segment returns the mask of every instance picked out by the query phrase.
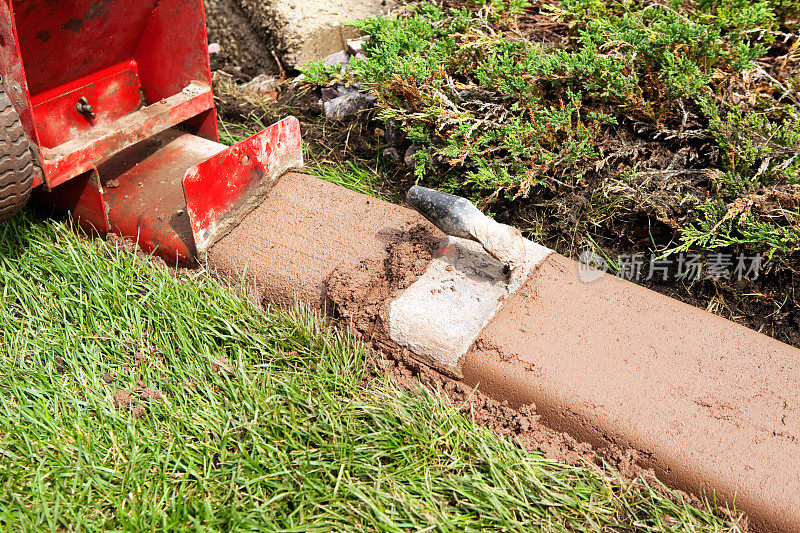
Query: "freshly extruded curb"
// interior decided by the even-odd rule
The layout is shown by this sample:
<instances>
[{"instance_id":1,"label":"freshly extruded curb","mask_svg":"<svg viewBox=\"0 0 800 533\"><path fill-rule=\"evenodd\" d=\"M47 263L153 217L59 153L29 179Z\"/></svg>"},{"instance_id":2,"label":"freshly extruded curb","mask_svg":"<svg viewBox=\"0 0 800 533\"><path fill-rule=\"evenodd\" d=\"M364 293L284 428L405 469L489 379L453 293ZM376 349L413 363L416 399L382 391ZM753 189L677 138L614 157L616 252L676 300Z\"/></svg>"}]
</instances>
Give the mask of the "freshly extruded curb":
<instances>
[{"instance_id":1,"label":"freshly extruded curb","mask_svg":"<svg viewBox=\"0 0 800 533\"><path fill-rule=\"evenodd\" d=\"M384 256L387 241L391 234L423 224L438 232L414 211L359 194L307 175L290 173L279 180L262 204L243 220L240 225L208 251L208 265L219 273L235 279L244 279L259 300L291 305L295 298L317 309L328 306L326 282L337 268L346 269L368 259L379 259Z\"/></svg>"},{"instance_id":2,"label":"freshly extruded curb","mask_svg":"<svg viewBox=\"0 0 800 533\"><path fill-rule=\"evenodd\" d=\"M644 467L652 467L663 480L678 488L711 495L747 513L757 529L800 532L800 351L746 328L641 287L608 276L590 284L580 280L577 263L553 253L543 260L516 294L508 299L459 363L464 380L496 398L518 405L534 403L545 420L552 426L599 446L614 445L639 450ZM423 224L429 237L441 239L442 235L412 210L370 198L305 175L291 173L280 180L262 205L208 252L208 266L225 276L246 280L261 301L289 303L296 298L316 307L329 307L326 284L335 271L362 268L384 269L389 237Z\"/></svg>"},{"instance_id":3,"label":"freshly extruded curb","mask_svg":"<svg viewBox=\"0 0 800 533\"><path fill-rule=\"evenodd\" d=\"M516 405L535 403L546 424L600 447L611 444L637 449L644 458L644 467L651 467L669 484L694 493L704 491L745 511L758 530L800 531L800 350L712 314L609 275L589 284L580 280L577 263L553 253L479 336L470 353L461 361L464 380Z\"/></svg>"}]
</instances>

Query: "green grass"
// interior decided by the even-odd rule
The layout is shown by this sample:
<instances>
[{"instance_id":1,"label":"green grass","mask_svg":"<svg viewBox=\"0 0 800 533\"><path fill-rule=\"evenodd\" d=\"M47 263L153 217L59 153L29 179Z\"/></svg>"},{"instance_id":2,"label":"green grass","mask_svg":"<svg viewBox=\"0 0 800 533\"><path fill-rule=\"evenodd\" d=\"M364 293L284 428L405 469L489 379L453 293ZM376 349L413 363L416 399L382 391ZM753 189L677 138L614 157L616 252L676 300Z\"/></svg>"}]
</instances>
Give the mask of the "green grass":
<instances>
[{"instance_id":1,"label":"green grass","mask_svg":"<svg viewBox=\"0 0 800 533\"><path fill-rule=\"evenodd\" d=\"M608 469L559 465L477 426L432 392L406 392L381 379L365 383L365 348L306 311L264 310L200 273L174 277L166 270L102 242L87 242L56 222L36 222L25 215L0 228L0 485L0 530L90 530L315 531L339 530L500 531L542 530L709 531L737 530L716 514L671 501L641 481L626 484ZM130 391L144 409L136 416L132 410L115 408L114 398L120 388ZM145 400L138 386L159 389L162 398Z\"/></svg>"},{"instance_id":2,"label":"green grass","mask_svg":"<svg viewBox=\"0 0 800 533\"><path fill-rule=\"evenodd\" d=\"M307 151L306 160L306 172L319 178L360 193L389 201L398 201L396 197L381 191L380 184L386 175L381 163L377 162L372 166L359 165L351 161L341 164L314 159L314 155Z\"/></svg>"}]
</instances>

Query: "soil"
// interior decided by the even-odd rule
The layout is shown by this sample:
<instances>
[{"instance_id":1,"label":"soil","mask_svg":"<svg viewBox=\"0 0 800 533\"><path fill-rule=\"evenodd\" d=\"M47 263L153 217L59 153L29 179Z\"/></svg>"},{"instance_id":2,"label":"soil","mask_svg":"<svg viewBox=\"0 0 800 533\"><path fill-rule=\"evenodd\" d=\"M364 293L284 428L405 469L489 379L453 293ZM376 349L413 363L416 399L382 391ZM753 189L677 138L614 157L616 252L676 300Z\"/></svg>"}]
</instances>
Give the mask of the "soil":
<instances>
[{"instance_id":1,"label":"soil","mask_svg":"<svg viewBox=\"0 0 800 533\"><path fill-rule=\"evenodd\" d=\"M422 362L411 353L393 343L388 335L388 303L423 274L440 242L424 227L417 226L386 239L386 253L383 259L368 258L355 265L335 270L326 283L329 297L335 305L334 314L340 322L356 330L369 345L371 366L366 377L367 381L387 376L404 388L412 391L423 387L442 392L449 403L471 419L504 437L512 439L529 451L538 450L547 458L572 465L611 465L628 481L644 478L654 487L660 486L653 470L642 466L644 459L639 451L610 443L596 450L588 443L578 441L566 433L555 430L543 423L534 403L512 406L505 401L498 401L463 382L459 376ZM677 492L694 505L702 505L701 501L693 495ZM737 518L746 531L744 518Z\"/></svg>"},{"instance_id":2,"label":"soil","mask_svg":"<svg viewBox=\"0 0 800 533\"><path fill-rule=\"evenodd\" d=\"M386 237L386 258L371 258L360 261L354 268L347 267L344 271L336 269L326 283L328 296L336 306L337 316L370 338L392 345L388 338L387 330L388 318L386 314L385 303L390 301L393 294L406 288L422 275L438 246L438 242L427 229L421 226L417 226Z\"/></svg>"},{"instance_id":3,"label":"soil","mask_svg":"<svg viewBox=\"0 0 800 533\"><path fill-rule=\"evenodd\" d=\"M114 407L121 411L130 411L134 418L139 418L145 415L148 411L148 406L152 403L160 401L164 395L157 389L145 385L143 381L138 381L135 387L129 390L123 389L118 389L114 396L113 403Z\"/></svg>"},{"instance_id":4,"label":"soil","mask_svg":"<svg viewBox=\"0 0 800 533\"><path fill-rule=\"evenodd\" d=\"M223 0L205 0L208 37L208 43L217 43L220 47L220 51L210 55L212 70L220 70L241 79L247 80L263 72L271 74L278 74L280 70L275 58L270 52L257 32L248 21L247 15L240 9L236 3Z\"/></svg>"},{"instance_id":5,"label":"soil","mask_svg":"<svg viewBox=\"0 0 800 533\"><path fill-rule=\"evenodd\" d=\"M122 410L126 410L130 408L133 402L132 397L130 392L126 390L118 390L114 397L114 405L116 409Z\"/></svg>"}]
</instances>

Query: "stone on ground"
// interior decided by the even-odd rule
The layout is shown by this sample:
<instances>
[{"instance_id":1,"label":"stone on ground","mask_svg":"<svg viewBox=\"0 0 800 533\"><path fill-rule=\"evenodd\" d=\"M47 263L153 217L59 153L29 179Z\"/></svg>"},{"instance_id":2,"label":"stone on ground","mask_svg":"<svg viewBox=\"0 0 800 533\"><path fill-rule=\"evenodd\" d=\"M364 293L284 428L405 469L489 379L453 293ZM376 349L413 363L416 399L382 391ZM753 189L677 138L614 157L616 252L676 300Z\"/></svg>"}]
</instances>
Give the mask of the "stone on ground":
<instances>
[{"instance_id":1,"label":"stone on ground","mask_svg":"<svg viewBox=\"0 0 800 533\"><path fill-rule=\"evenodd\" d=\"M274 48L287 68L299 68L311 61L319 60L329 55L346 49L348 40L358 37L360 32L344 23L387 13L394 3L390 0L206 0L210 41L220 43L223 51L228 50L232 59L250 64L254 62L252 55L251 37L255 34L261 42L262 63L266 61Z\"/></svg>"}]
</instances>

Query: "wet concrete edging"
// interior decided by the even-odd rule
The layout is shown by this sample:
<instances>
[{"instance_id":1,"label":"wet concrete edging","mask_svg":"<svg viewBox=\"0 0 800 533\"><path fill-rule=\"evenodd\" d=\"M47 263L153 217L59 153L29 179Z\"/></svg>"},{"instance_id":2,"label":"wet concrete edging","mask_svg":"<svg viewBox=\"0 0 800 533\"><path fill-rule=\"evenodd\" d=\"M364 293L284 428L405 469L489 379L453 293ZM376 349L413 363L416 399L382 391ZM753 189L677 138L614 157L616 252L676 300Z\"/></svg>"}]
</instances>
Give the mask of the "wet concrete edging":
<instances>
[{"instance_id":1,"label":"wet concrete edging","mask_svg":"<svg viewBox=\"0 0 800 533\"><path fill-rule=\"evenodd\" d=\"M554 253L545 258L515 295L503 305L457 364L464 381L501 400L517 405L534 403L547 424L597 446L617 445L641 451L642 467L653 468L668 485L695 493L705 492L746 512L755 528L773 531L800 531L800 351L756 332L631 283L608 276L588 284L579 279L577 263ZM283 176L263 204L208 252L208 267L224 276L246 280L260 300L286 304L297 298L313 307L330 307L326 284L336 269L379 268L391 236L421 225L439 239L444 236L412 210L370 198L300 173Z\"/></svg>"}]
</instances>

